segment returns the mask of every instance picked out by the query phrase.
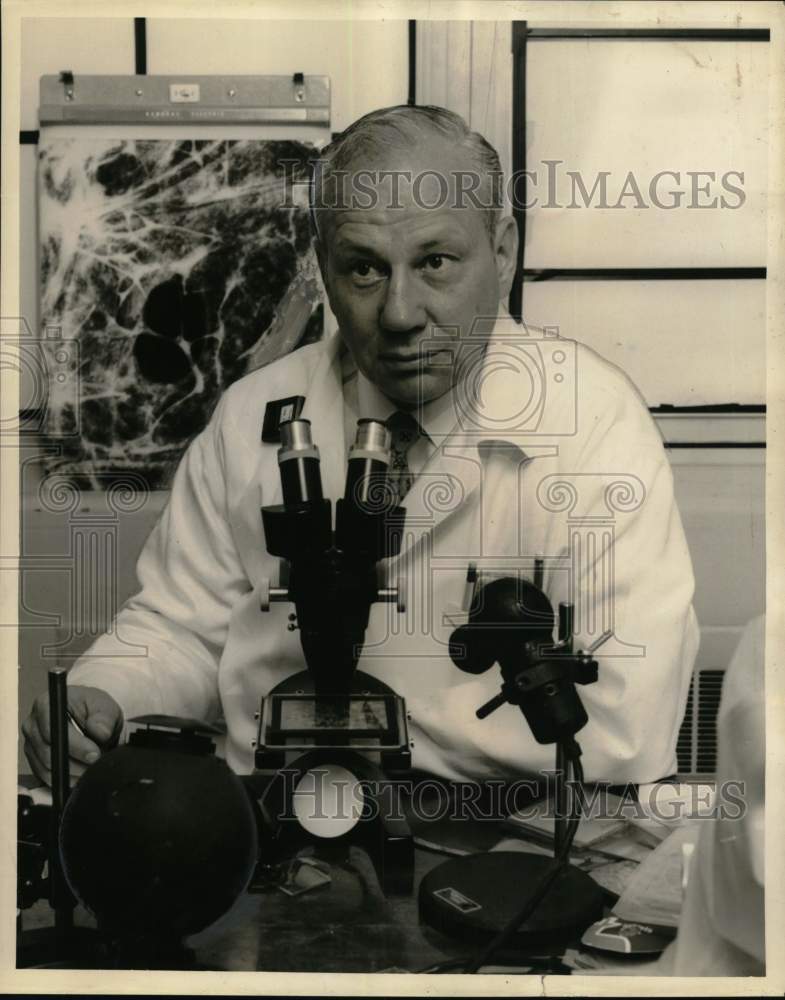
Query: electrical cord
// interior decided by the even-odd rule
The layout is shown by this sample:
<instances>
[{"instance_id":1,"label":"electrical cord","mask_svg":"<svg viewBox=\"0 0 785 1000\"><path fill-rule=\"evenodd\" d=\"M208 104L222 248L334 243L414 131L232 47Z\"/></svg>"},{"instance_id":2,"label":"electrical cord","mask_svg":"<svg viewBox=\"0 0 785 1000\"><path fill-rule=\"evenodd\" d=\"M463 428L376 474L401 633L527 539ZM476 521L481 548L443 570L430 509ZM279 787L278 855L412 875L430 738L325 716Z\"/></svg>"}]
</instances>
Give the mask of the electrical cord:
<instances>
[{"instance_id":1,"label":"electrical cord","mask_svg":"<svg viewBox=\"0 0 785 1000\"><path fill-rule=\"evenodd\" d=\"M569 863L569 856L572 844L578 828L579 817L573 815L568 821L563 842L558 853L554 858L551 868L545 872L538 885L522 907L499 933L476 958L471 961L465 970L467 974L476 974L483 965L487 965L491 956L510 942L520 926L530 918L564 869ZM565 772L572 771L576 778L578 771L583 775L579 762L577 769L575 760L567 757Z\"/></svg>"},{"instance_id":2,"label":"electrical cord","mask_svg":"<svg viewBox=\"0 0 785 1000\"><path fill-rule=\"evenodd\" d=\"M564 840L553 860L551 868L547 870L532 893L521 908L481 953L471 960L455 959L436 964L422 971L426 973L442 973L450 971L457 971L464 965L463 973L476 974L482 966L487 965L491 957L509 944L520 926L530 918L544 898L555 881L569 863L569 855L580 820L580 815L569 816L566 828ZM583 769L580 760L581 750L576 740L572 739L565 745L565 781L570 771L576 783L582 784L584 779ZM522 964L532 964L528 961Z\"/></svg>"}]
</instances>

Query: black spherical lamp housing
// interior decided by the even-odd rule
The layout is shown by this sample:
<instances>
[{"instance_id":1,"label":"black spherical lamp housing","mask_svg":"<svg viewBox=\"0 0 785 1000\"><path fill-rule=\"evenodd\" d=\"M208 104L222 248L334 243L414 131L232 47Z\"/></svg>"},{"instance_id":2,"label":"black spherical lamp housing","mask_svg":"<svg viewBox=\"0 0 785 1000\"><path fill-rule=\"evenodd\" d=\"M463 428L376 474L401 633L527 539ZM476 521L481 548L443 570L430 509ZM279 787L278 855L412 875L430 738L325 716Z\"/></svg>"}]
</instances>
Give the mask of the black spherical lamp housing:
<instances>
[{"instance_id":1,"label":"black spherical lamp housing","mask_svg":"<svg viewBox=\"0 0 785 1000\"><path fill-rule=\"evenodd\" d=\"M106 938L128 953L143 956L205 928L228 910L249 883L257 858L257 827L251 801L241 781L223 761L198 749L198 739L190 738L180 750L175 739L165 746L126 745L105 754L85 772L75 787L64 810L60 832L60 850L65 876L74 894L95 917Z\"/></svg>"}]
</instances>

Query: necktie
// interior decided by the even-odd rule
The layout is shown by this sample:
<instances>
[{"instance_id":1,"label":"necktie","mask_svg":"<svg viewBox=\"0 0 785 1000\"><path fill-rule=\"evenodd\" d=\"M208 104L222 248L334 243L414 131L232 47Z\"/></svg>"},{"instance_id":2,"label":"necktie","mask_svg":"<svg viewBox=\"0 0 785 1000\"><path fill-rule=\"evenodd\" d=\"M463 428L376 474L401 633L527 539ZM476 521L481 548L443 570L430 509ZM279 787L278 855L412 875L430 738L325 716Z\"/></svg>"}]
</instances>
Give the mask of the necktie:
<instances>
[{"instance_id":1,"label":"necktie","mask_svg":"<svg viewBox=\"0 0 785 1000\"><path fill-rule=\"evenodd\" d=\"M399 504L410 490L415 478L409 467L408 458L409 449L416 443L423 433L418 421L410 414L403 411L396 411L387 421L387 425L391 432L392 437L391 452L391 460L388 472L388 479L396 504Z\"/></svg>"}]
</instances>

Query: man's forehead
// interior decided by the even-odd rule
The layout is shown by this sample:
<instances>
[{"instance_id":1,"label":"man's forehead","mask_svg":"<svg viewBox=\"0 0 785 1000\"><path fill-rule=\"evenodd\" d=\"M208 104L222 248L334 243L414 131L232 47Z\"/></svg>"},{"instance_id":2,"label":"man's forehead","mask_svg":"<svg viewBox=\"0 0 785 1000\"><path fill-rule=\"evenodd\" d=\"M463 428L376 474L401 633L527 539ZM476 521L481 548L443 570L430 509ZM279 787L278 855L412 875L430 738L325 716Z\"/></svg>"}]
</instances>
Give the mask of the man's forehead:
<instances>
[{"instance_id":1,"label":"man's forehead","mask_svg":"<svg viewBox=\"0 0 785 1000\"><path fill-rule=\"evenodd\" d=\"M363 236L371 240L404 236L408 245L429 237L425 230L433 230L434 237L473 233L487 227L487 218L483 213L493 205L493 188L487 173L469 151L440 135L424 135L421 143L402 142L356 156L350 163L340 169L327 171L320 191L318 224L323 235L345 234L345 242L353 242Z\"/></svg>"},{"instance_id":2,"label":"man's forehead","mask_svg":"<svg viewBox=\"0 0 785 1000\"><path fill-rule=\"evenodd\" d=\"M330 226L336 247L350 246L392 238L403 238L412 243L425 243L443 238L453 238L463 235L476 224L482 225L480 214L476 209L447 206L429 209L412 206L406 206L399 209L388 207L376 207L363 209L335 210L330 212Z\"/></svg>"}]
</instances>

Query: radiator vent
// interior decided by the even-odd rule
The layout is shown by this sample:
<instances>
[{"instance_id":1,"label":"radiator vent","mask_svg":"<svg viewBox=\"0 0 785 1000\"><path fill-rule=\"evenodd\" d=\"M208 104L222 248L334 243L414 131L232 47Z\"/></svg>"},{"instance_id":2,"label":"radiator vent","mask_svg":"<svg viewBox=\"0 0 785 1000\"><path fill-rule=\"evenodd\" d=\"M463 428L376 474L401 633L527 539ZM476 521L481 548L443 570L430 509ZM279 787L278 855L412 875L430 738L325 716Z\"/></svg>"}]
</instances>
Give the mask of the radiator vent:
<instances>
[{"instance_id":1,"label":"radiator vent","mask_svg":"<svg viewBox=\"0 0 785 1000\"><path fill-rule=\"evenodd\" d=\"M678 770L681 775L715 775L717 766L717 718L724 675L724 670L705 669L693 675L690 685L686 708L677 743Z\"/></svg>"}]
</instances>

